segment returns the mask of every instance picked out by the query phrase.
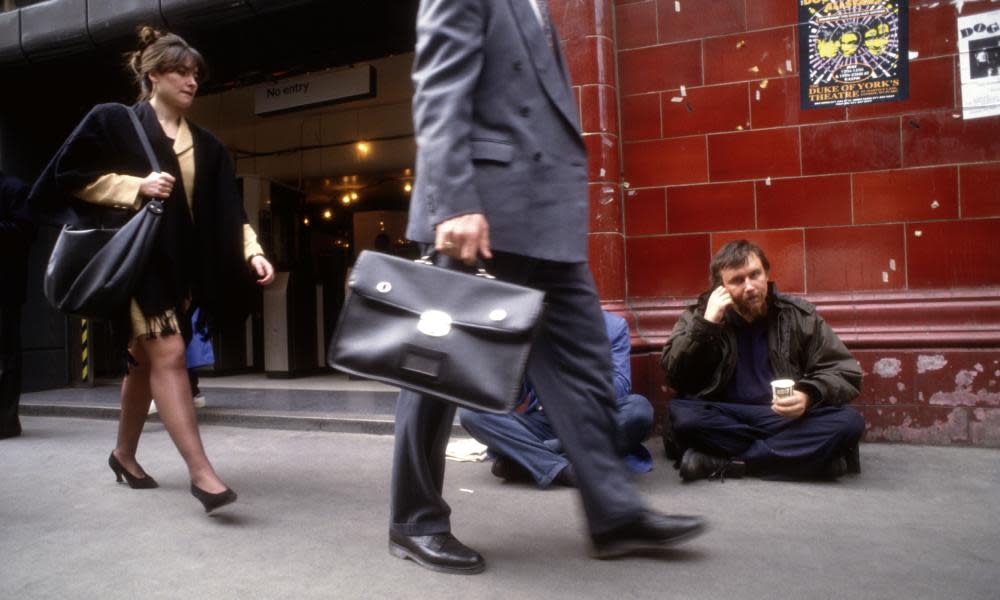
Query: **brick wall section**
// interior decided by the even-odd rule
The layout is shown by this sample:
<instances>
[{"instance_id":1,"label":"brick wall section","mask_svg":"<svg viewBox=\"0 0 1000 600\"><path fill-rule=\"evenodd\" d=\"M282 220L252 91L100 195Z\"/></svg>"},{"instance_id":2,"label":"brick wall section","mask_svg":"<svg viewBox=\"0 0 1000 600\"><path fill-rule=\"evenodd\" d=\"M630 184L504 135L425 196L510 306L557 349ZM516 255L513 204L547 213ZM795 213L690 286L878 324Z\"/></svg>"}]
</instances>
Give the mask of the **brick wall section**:
<instances>
[{"instance_id":1,"label":"brick wall section","mask_svg":"<svg viewBox=\"0 0 1000 600\"><path fill-rule=\"evenodd\" d=\"M910 99L865 107L800 111L795 0L613 0L552 0L578 84L591 153L594 268L607 307L627 312L635 328L634 385L650 395L661 412L667 400L655 354L681 305L705 288L709 256L727 241L746 236L765 248L780 289L809 297L868 295L895 294L928 310L903 312L865 310L863 297L856 313L838 313L837 331L851 332L852 345L867 373L866 388L858 405L870 423L867 439L1000 446L1000 373L997 368L1000 320L1000 117L966 121L962 120L954 3L911 0L910 26ZM601 107L620 104L620 123L616 126L595 115L585 97L599 97ZM949 290L985 289L976 302L946 302ZM621 169L621 210L604 194L619 184L611 169ZM996 9L996 3L967 2L962 15ZM619 72L604 68L609 37ZM609 156L607 143L620 135L620 158ZM956 312L969 315L959 324L939 325ZM616 94L611 97L586 92L593 85ZM932 339L941 326L950 332L937 344ZM615 14L613 32L606 18L609 9ZM899 371L885 368L899 360Z\"/></svg>"}]
</instances>

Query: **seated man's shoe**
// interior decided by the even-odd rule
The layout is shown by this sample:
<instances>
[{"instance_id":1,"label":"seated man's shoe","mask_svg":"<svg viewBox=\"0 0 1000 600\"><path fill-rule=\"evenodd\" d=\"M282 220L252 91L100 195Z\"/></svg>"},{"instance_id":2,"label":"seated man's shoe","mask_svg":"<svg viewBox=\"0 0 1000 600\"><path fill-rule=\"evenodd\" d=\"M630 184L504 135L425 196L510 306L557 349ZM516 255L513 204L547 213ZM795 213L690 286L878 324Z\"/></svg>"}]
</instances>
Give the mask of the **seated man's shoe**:
<instances>
[{"instance_id":1,"label":"seated man's shoe","mask_svg":"<svg viewBox=\"0 0 1000 600\"><path fill-rule=\"evenodd\" d=\"M846 472L850 474L860 474L861 470L860 459L859 445L855 444L846 450L844 456L846 464Z\"/></svg>"},{"instance_id":2,"label":"seated man's shoe","mask_svg":"<svg viewBox=\"0 0 1000 600\"><path fill-rule=\"evenodd\" d=\"M612 558L642 551L655 550L696 537L705 531L706 523L702 518L694 516L672 515L664 515L651 511L643 511L636 520L607 532L592 535L594 557L600 559Z\"/></svg>"},{"instance_id":3,"label":"seated man's shoe","mask_svg":"<svg viewBox=\"0 0 1000 600\"><path fill-rule=\"evenodd\" d=\"M533 481L531 474L525 468L515 461L500 455L497 455L491 468L491 473L495 476L507 481L522 482L529 482Z\"/></svg>"},{"instance_id":4,"label":"seated man's shoe","mask_svg":"<svg viewBox=\"0 0 1000 600\"><path fill-rule=\"evenodd\" d=\"M837 457L828 464L821 474L822 478L834 480L839 478L848 472L847 462L844 457Z\"/></svg>"},{"instance_id":5,"label":"seated man's shoe","mask_svg":"<svg viewBox=\"0 0 1000 600\"><path fill-rule=\"evenodd\" d=\"M390 531L389 548L390 554L399 558L412 560L425 568L440 572L456 574L474 574L482 572L485 568L485 561L479 553L461 543L450 533L419 536L407 536Z\"/></svg>"},{"instance_id":6,"label":"seated man's shoe","mask_svg":"<svg viewBox=\"0 0 1000 600\"><path fill-rule=\"evenodd\" d=\"M663 421L662 438L664 448L665 456L672 462L675 469L679 468L682 457L684 452L677 440L673 432L672 424L668 411Z\"/></svg>"},{"instance_id":7,"label":"seated man's shoe","mask_svg":"<svg viewBox=\"0 0 1000 600\"><path fill-rule=\"evenodd\" d=\"M746 474L746 466L744 462L709 455L690 448L685 451L681 460L680 475L685 482L701 479L711 479L718 478L724 482L725 477L740 478Z\"/></svg>"},{"instance_id":8,"label":"seated man's shoe","mask_svg":"<svg viewBox=\"0 0 1000 600\"><path fill-rule=\"evenodd\" d=\"M577 482L575 472L571 464L567 464L563 469L561 469L552 482L554 484L566 487L577 487Z\"/></svg>"}]
</instances>

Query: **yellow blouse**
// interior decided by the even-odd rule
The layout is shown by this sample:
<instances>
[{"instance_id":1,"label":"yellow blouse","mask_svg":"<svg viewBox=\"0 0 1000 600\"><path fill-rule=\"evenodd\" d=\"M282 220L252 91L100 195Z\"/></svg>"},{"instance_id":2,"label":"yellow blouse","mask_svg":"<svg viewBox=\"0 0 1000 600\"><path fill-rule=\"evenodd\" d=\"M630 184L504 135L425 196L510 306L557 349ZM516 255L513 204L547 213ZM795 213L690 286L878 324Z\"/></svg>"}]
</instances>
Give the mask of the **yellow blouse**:
<instances>
[{"instance_id":1,"label":"yellow blouse","mask_svg":"<svg viewBox=\"0 0 1000 600\"><path fill-rule=\"evenodd\" d=\"M91 203L125 209L139 210L141 203L138 190L144 178L114 173L110 173L101 176L74 194L79 198ZM195 166L193 138L186 120L182 118L173 145L173 149L178 159L181 171L181 178L186 193L188 209L192 211L195 174ZM258 254L265 254L258 241L256 231L246 222L243 226L243 237L244 255L247 260Z\"/></svg>"}]
</instances>

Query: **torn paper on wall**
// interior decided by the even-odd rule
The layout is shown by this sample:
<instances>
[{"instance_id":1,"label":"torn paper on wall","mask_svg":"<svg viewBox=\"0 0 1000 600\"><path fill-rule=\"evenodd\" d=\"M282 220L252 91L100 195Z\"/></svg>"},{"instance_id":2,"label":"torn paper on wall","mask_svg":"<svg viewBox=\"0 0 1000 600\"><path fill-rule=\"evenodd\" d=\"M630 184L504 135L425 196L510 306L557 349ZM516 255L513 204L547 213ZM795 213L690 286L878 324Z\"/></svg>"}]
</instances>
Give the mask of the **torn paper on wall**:
<instances>
[{"instance_id":1,"label":"torn paper on wall","mask_svg":"<svg viewBox=\"0 0 1000 600\"><path fill-rule=\"evenodd\" d=\"M964 119L974 119L1000 114L1000 10L957 18L963 113Z\"/></svg>"}]
</instances>

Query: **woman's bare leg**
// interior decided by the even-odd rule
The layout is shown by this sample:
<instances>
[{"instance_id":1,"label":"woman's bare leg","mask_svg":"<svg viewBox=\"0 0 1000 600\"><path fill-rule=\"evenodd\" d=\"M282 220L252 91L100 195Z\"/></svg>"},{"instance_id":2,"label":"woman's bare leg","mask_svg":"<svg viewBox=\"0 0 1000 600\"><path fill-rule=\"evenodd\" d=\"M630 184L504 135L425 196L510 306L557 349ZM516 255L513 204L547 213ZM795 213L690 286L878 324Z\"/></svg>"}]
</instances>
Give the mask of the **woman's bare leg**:
<instances>
[{"instance_id":1,"label":"woman's bare leg","mask_svg":"<svg viewBox=\"0 0 1000 600\"><path fill-rule=\"evenodd\" d=\"M150 391L155 398L160 418L187 465L192 483L206 492L217 493L224 491L226 487L215 472L205 453L197 424L185 359L185 348L182 336L174 334L152 338L143 336L137 340L147 357ZM146 405L148 411L148 399Z\"/></svg>"}]
</instances>

